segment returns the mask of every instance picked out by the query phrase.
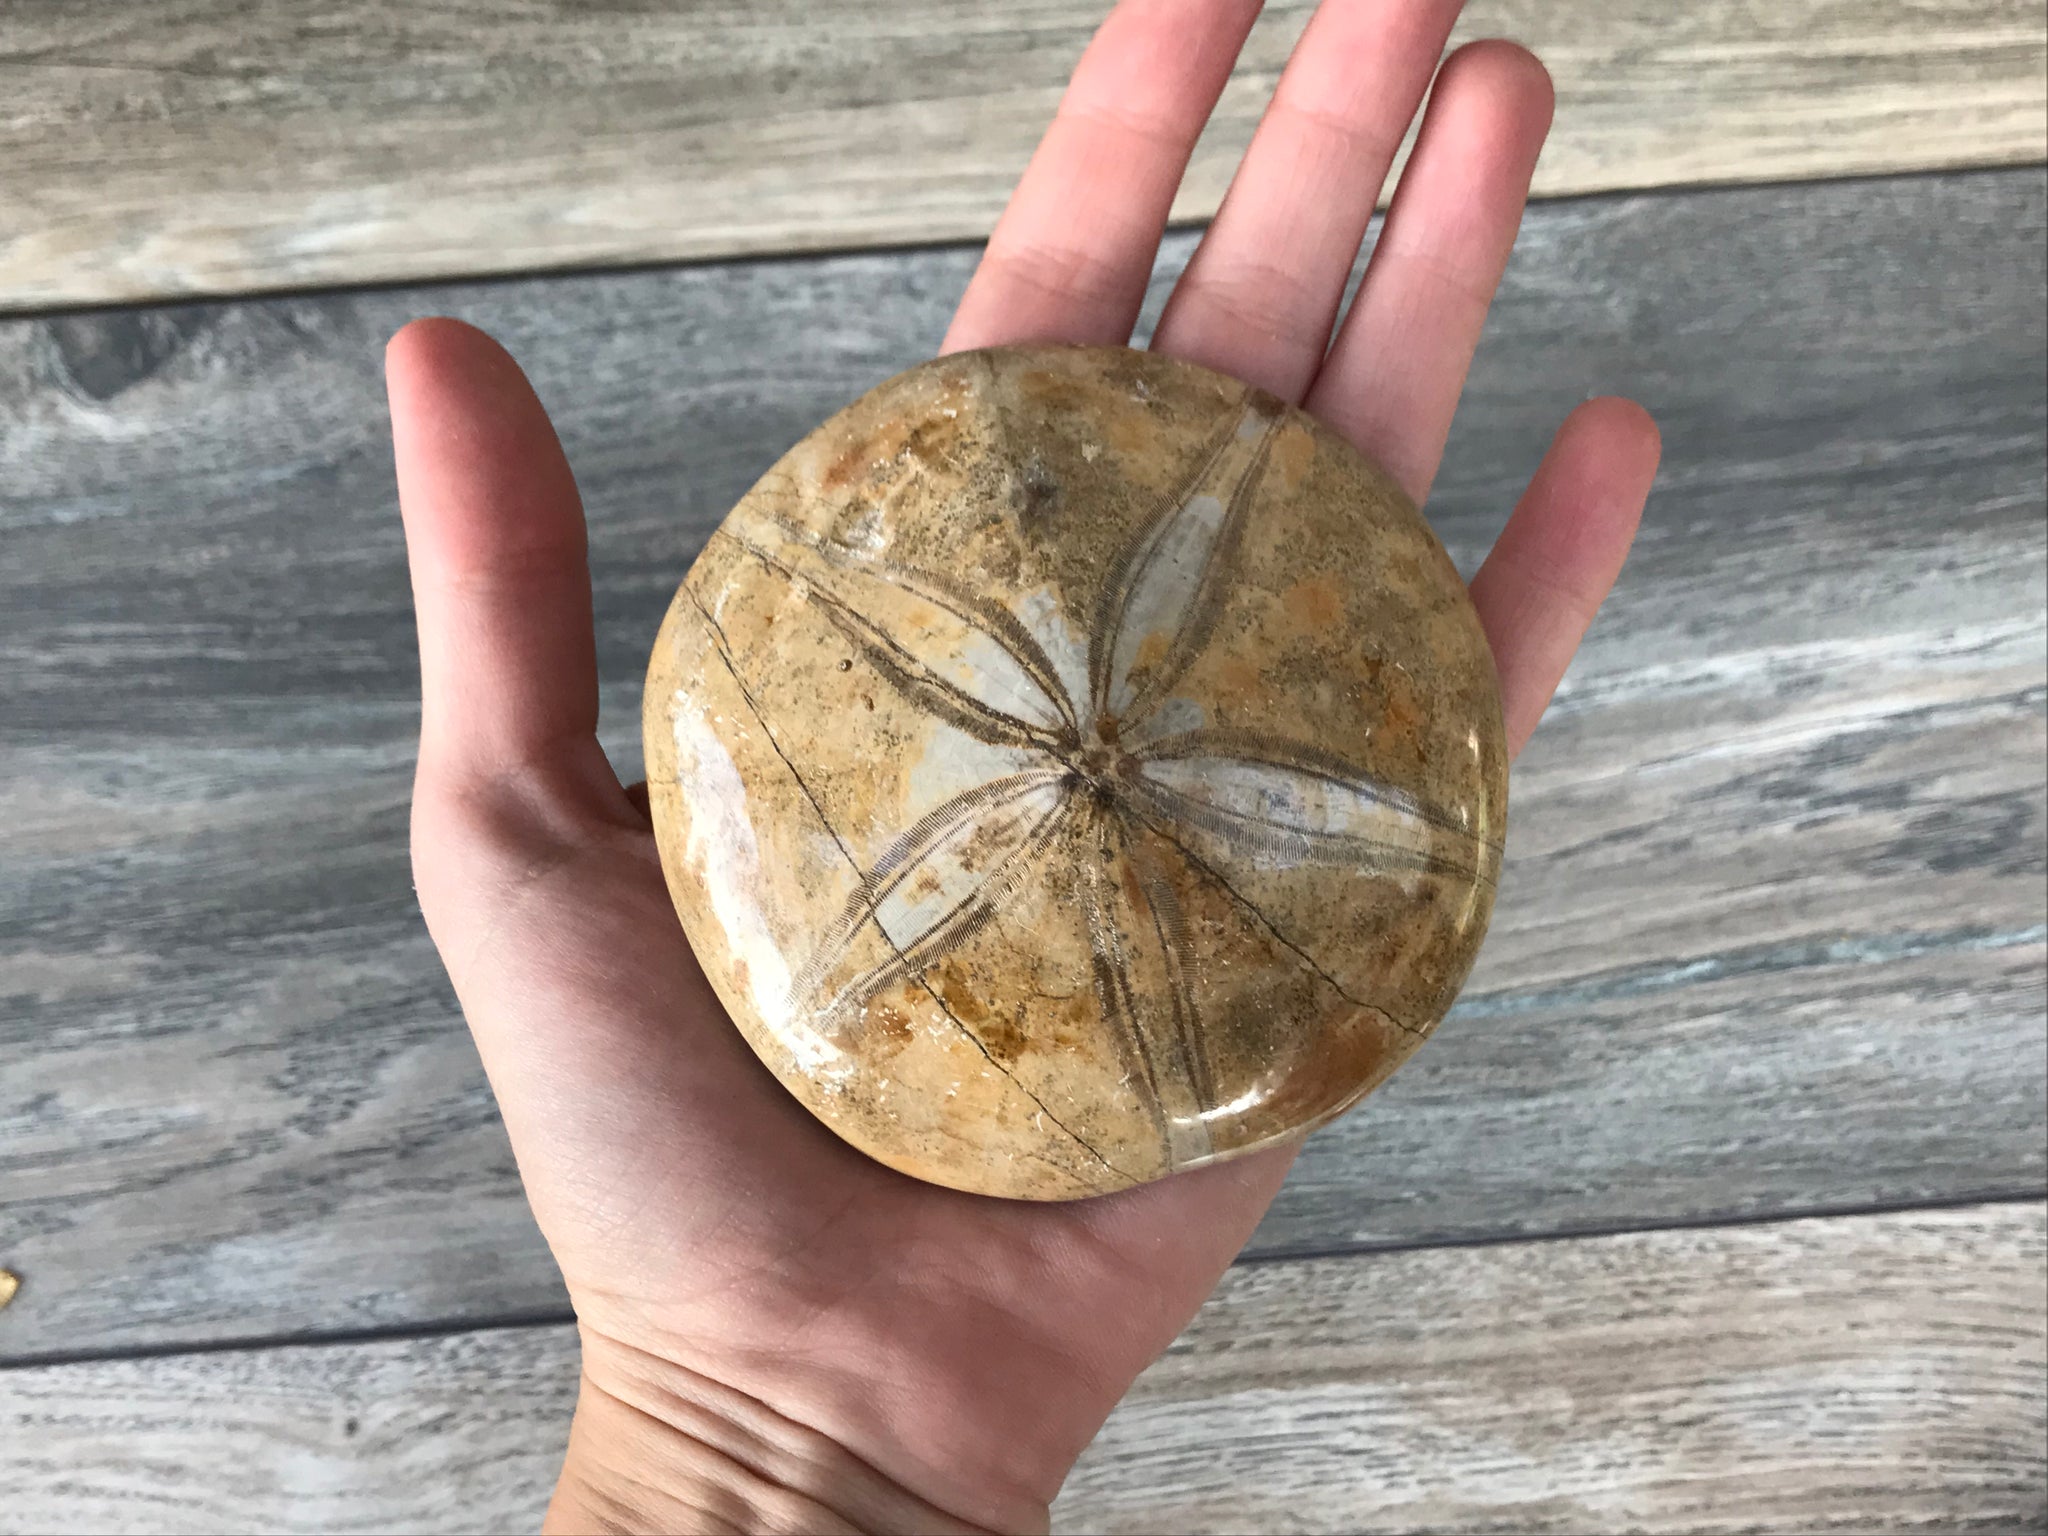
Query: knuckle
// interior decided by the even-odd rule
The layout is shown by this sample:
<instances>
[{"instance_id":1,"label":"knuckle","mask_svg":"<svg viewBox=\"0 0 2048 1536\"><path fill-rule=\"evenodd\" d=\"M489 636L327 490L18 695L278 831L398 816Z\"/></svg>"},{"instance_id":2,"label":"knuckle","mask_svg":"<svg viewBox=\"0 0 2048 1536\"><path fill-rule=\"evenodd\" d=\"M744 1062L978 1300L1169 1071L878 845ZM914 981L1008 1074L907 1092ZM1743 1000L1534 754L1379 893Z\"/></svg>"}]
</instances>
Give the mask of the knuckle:
<instances>
[{"instance_id":1,"label":"knuckle","mask_svg":"<svg viewBox=\"0 0 2048 1536\"><path fill-rule=\"evenodd\" d=\"M1107 300L1119 294L1125 281L1118 265L1081 246L1029 241L990 251L985 263L1007 285L1022 286L1062 300L1093 303Z\"/></svg>"},{"instance_id":2,"label":"knuckle","mask_svg":"<svg viewBox=\"0 0 2048 1536\"><path fill-rule=\"evenodd\" d=\"M1329 306L1301 275L1258 257L1223 262L1198 274L1193 296L1199 308L1262 335L1291 344L1309 342L1319 344L1329 324Z\"/></svg>"}]
</instances>

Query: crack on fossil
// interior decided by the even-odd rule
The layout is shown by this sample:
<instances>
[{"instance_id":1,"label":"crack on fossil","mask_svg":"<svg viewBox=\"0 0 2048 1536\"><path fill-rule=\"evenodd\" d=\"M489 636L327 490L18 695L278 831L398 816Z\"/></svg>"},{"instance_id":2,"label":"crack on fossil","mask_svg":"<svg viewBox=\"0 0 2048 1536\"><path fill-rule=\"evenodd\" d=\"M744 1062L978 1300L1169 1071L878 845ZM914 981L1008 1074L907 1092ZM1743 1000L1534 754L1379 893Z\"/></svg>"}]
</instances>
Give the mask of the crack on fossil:
<instances>
[{"instance_id":1,"label":"crack on fossil","mask_svg":"<svg viewBox=\"0 0 2048 1536\"><path fill-rule=\"evenodd\" d=\"M870 870L862 874L854 896L824 933L815 951L791 983L793 995L807 994L844 958L862 927L871 921L882 927L881 904L918 873L960 829L974 825L976 816L996 808L1015 805L1034 791L1057 785L1059 777L1042 770L990 781L931 810L881 853ZM1000 863L1008 863L1035 841L1037 831L1062 808L1057 804ZM947 919L941 919L930 931L944 929ZM980 887L965 902L971 902L982 893Z\"/></svg>"},{"instance_id":2,"label":"crack on fossil","mask_svg":"<svg viewBox=\"0 0 2048 1536\"><path fill-rule=\"evenodd\" d=\"M915 705L988 744L1058 752L1068 745L1070 736L1009 715L961 690L920 660L889 634L811 577L755 545L721 530L718 535L777 573L817 606L834 628L838 629L898 691Z\"/></svg>"},{"instance_id":3,"label":"crack on fossil","mask_svg":"<svg viewBox=\"0 0 2048 1536\"><path fill-rule=\"evenodd\" d=\"M948 613L968 629L980 628L996 639L1059 712L1067 734L1078 738L1081 726L1055 664L1034 635L1012 611L939 572L914 572L892 560L821 541L771 515L763 518L784 540L840 572L875 580ZM724 529L715 531L767 563L777 563L765 551ZM794 568L781 561L785 574Z\"/></svg>"},{"instance_id":4,"label":"crack on fossil","mask_svg":"<svg viewBox=\"0 0 2048 1536\"><path fill-rule=\"evenodd\" d=\"M920 969L915 978L938 1007L991 1065L1018 1088L1051 1123L1116 1176L1129 1182L1138 1182L1134 1175L1119 1167L1089 1141L1064 1123L1037 1094L991 1053L986 1045L933 987Z\"/></svg>"},{"instance_id":5,"label":"crack on fossil","mask_svg":"<svg viewBox=\"0 0 2048 1536\"><path fill-rule=\"evenodd\" d=\"M855 875L861 876L860 866L803 777L775 737L774 731L739 671L722 627L686 583L683 588L712 638L713 647L769 743ZM916 980L951 1023L997 1071L1034 1103L1045 1118L1104 1167L1126 1182L1137 1182L1134 1176L1114 1163L1092 1143L1066 1125L1018 1075L994 1057L987 1046L934 989L921 967L915 968L887 932L876 924L884 940L896 953L898 963Z\"/></svg>"},{"instance_id":6,"label":"crack on fossil","mask_svg":"<svg viewBox=\"0 0 2048 1536\"><path fill-rule=\"evenodd\" d=\"M1147 818L1143 818L1149 828L1175 846L1190 865L1209 878L1250 915L1278 942L1292 952L1314 973L1340 995L1355 1006L1380 1015L1398 1028L1419 1038L1427 1038L1428 1031L1406 1022L1384 1008L1357 997L1331 974L1304 948L1279 929L1258 906L1242 894L1221 872L1191 849L1169 829Z\"/></svg>"},{"instance_id":7,"label":"crack on fossil","mask_svg":"<svg viewBox=\"0 0 2048 1536\"><path fill-rule=\"evenodd\" d=\"M900 943L882 920L876 904L854 923L847 942L871 919L878 933L902 963L921 973L929 961L965 943L988 922L1017 885L1016 871L1047 846L1071 812L1071 800L1064 796L1033 826L1019 845L1004 856L975 889L907 944ZM893 974L895 963L885 961L841 988L816 1011L827 1017L848 1006L859 1007L900 977ZM809 978L813 987L844 954L843 950ZM809 990L792 984L793 997Z\"/></svg>"},{"instance_id":8,"label":"crack on fossil","mask_svg":"<svg viewBox=\"0 0 2048 1536\"><path fill-rule=\"evenodd\" d=\"M729 639L716 619L686 583L683 588L712 637L714 648L748 708L762 728L763 734L839 850L858 874L858 864L791 759L781 746L762 709L741 675L732 655Z\"/></svg>"}]
</instances>

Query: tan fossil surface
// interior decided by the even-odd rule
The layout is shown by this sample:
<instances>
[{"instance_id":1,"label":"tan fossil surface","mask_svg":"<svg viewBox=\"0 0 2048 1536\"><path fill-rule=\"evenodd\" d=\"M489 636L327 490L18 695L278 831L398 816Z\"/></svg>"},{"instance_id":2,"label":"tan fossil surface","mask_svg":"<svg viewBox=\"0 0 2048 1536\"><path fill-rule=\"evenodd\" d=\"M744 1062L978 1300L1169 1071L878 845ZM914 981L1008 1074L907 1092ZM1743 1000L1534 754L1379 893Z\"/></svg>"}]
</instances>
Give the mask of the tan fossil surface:
<instances>
[{"instance_id":1,"label":"tan fossil surface","mask_svg":"<svg viewBox=\"0 0 2048 1536\"><path fill-rule=\"evenodd\" d=\"M1235 380L1154 355L1120 348L1022 347L949 355L888 380L806 437L740 501L685 578L650 660L644 715L651 806L668 881L686 931L721 998L761 1059L802 1103L855 1147L915 1177L987 1194L1052 1200L1105 1192L1298 1135L1341 1112L1386 1078L1436 1025L1469 971L1490 914L1505 828L1506 756L1492 661L1461 580L1413 506L1389 479L1313 418Z\"/></svg>"}]
</instances>

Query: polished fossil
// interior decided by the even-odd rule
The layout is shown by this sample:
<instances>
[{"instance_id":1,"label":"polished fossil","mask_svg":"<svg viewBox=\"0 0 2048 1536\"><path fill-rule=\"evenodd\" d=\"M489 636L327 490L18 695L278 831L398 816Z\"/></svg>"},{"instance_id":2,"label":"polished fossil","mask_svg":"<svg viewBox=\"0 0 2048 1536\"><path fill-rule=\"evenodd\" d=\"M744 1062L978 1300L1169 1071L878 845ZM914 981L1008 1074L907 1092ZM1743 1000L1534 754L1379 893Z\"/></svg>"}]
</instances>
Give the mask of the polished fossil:
<instances>
[{"instance_id":1,"label":"polished fossil","mask_svg":"<svg viewBox=\"0 0 2048 1536\"><path fill-rule=\"evenodd\" d=\"M1504 832L1506 755L1491 658L1461 581L1412 505L1386 476L1313 419L1261 391L1187 364L1121 348L1019 347L945 356L888 380L804 439L740 501L687 575L656 642L643 711L651 803L670 891L707 974L754 1050L792 1093L852 1145L915 1177L993 1195L1059 1199L1113 1190L1294 1136L1340 1113L1385 1078L1440 1020L1468 971L1490 915Z\"/></svg>"}]
</instances>

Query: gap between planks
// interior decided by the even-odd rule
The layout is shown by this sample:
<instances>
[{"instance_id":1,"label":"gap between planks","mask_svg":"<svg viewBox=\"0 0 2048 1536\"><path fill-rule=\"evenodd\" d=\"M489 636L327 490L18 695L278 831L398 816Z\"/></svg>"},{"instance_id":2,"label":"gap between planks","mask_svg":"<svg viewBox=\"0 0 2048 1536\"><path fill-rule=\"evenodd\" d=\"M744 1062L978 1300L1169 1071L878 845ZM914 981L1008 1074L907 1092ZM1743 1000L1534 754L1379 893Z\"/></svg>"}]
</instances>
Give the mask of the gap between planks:
<instances>
[{"instance_id":1,"label":"gap between planks","mask_svg":"<svg viewBox=\"0 0 2048 1536\"><path fill-rule=\"evenodd\" d=\"M1055 1529L1090 1532L1797 1530L2033 1525L2048 1511L2048 1365L2041 1295L2048 1213L2032 1202L1279 1264L1231 1272L1182 1336L1143 1374L1077 1464L1055 1506ZM568 1324L353 1345L50 1366L0 1377L0 1459L12 1489L0 1530L450 1530L527 1527L537 1517L559 1463L577 1378L574 1328Z\"/></svg>"},{"instance_id":2,"label":"gap between planks","mask_svg":"<svg viewBox=\"0 0 2048 1536\"><path fill-rule=\"evenodd\" d=\"M103 298L75 298L46 303L10 304L0 298L0 323L208 311L224 304L363 299L445 290L479 294L541 283L653 278L670 273L751 269L766 265L858 259L978 256L985 246L984 233L889 241L854 241L774 251L718 251L597 263L537 264L512 267L453 268L431 274L282 282L244 290L182 291ZM1753 192L1763 185L1788 192L2004 177L2035 162L2023 158L1976 163L1790 175L1766 182L1736 178L1551 192L1531 191L1529 210L1545 210L1604 205L1622 199L1649 204L1695 196ZM1175 238L1200 239L1215 210L1183 214L1176 210L1166 223L1162 239L1168 247ZM1130 345L1145 347L1156 313L1144 317ZM1362 262L1345 286L1344 305L1350 304L1362 273ZM1376 212L1372 239L1385 212L1384 199Z\"/></svg>"},{"instance_id":3,"label":"gap between planks","mask_svg":"<svg viewBox=\"0 0 2048 1536\"><path fill-rule=\"evenodd\" d=\"M0 130L0 309L334 285L980 238L992 224L1104 5L1101 0L914 0L819 7L805 0L650 8L601 3L499 17L486 29L456 0L341 0L313 27L295 10L208 0L173 7L18 0L0 50L12 110ZM2033 0L1800 0L1764 7L1724 0L1674 7L1657 0L1472 0L1455 37L1514 36L1544 56L1560 87L1557 124L1536 178L1539 195L2032 163L2048 155L2047 44ZM1311 4L1276 0L1260 20L1183 181L1172 215L1181 224L1212 213Z\"/></svg>"},{"instance_id":4,"label":"gap between planks","mask_svg":"<svg viewBox=\"0 0 2048 1536\"><path fill-rule=\"evenodd\" d=\"M2022 1189L1988 1189L1940 1199L1813 1208L1719 1217L1709 1221L1672 1220L1559 1229L1545 1232L1461 1236L1422 1240L1373 1242L1242 1252L1232 1261L1231 1270L1281 1264L1369 1258L1445 1250L1502 1248L1692 1231L1730 1230L1787 1223L1910 1215L2038 1203L2048 1198L2048 1186ZM515 1313L347 1330L325 1330L0 1356L0 1373L99 1363L302 1349L327 1349L573 1325L576 1314L566 1306Z\"/></svg>"}]
</instances>

